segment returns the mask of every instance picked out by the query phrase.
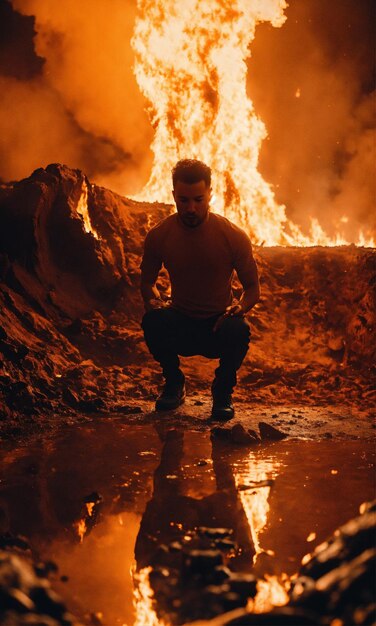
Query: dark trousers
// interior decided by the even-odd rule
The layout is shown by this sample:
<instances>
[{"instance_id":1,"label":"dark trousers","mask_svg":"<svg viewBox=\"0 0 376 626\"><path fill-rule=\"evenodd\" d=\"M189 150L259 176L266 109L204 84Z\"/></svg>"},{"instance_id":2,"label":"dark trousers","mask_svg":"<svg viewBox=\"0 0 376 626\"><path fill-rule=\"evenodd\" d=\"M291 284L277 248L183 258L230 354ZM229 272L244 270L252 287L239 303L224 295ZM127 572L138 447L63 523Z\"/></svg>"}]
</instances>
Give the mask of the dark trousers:
<instances>
[{"instance_id":1,"label":"dark trousers","mask_svg":"<svg viewBox=\"0 0 376 626\"><path fill-rule=\"evenodd\" d=\"M219 358L219 366L215 371L215 379L212 387L214 395L231 394L237 380L236 374L247 352L250 338L250 327L243 317L227 317L214 333L213 328L219 316L210 317L205 319L193 318L171 308L162 308L149 311L143 316L142 325L146 343L153 357L161 366L166 380L179 382L183 376L179 368L180 364L179 355L184 356L202 355L208 358Z\"/></svg>"}]
</instances>

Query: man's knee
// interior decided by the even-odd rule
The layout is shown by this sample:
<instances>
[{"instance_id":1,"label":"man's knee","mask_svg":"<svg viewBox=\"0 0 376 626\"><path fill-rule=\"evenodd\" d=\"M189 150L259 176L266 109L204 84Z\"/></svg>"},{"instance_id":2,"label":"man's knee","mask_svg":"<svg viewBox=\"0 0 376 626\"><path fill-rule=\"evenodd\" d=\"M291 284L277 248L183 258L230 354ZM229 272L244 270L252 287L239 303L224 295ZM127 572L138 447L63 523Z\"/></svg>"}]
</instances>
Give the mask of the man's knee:
<instances>
[{"instance_id":1,"label":"man's knee","mask_svg":"<svg viewBox=\"0 0 376 626\"><path fill-rule=\"evenodd\" d=\"M157 309L152 309L146 312L143 317L141 325L145 332L154 331L160 331L168 325L171 321L171 315L172 311L166 308L159 308Z\"/></svg>"},{"instance_id":2,"label":"man's knee","mask_svg":"<svg viewBox=\"0 0 376 626\"><path fill-rule=\"evenodd\" d=\"M225 318L221 326L220 327L219 331L223 339L233 342L236 344L248 345L250 340L250 327L247 321L242 317L233 316L231 317Z\"/></svg>"}]
</instances>

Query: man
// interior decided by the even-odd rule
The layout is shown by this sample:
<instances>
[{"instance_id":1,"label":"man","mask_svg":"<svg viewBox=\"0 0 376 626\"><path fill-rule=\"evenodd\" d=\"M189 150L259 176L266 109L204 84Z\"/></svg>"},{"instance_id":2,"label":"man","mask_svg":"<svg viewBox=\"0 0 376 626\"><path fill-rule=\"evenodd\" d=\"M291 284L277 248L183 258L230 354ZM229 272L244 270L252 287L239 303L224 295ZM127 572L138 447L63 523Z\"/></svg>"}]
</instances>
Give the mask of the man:
<instances>
[{"instance_id":1,"label":"man","mask_svg":"<svg viewBox=\"0 0 376 626\"><path fill-rule=\"evenodd\" d=\"M210 358L219 358L219 363L212 386L213 403L211 418L224 420L233 418L232 392L237 380L236 374L247 352L249 343L249 326L243 316L259 301L259 286L257 269L252 253L251 243L245 232L227 219L209 211L211 195L211 169L201 161L185 159L178 162L172 171L173 191L177 212L169 216L150 230L146 238L141 268L141 289L146 311L142 323L146 343L155 360L161 365L165 382L163 390L156 402L156 410L173 410L185 401L185 377L180 368L179 356L201 355ZM162 300L156 284L162 265L168 270L171 286L171 302L168 306ZM234 269L244 289L238 302L233 302L232 289L232 280Z\"/></svg>"}]
</instances>

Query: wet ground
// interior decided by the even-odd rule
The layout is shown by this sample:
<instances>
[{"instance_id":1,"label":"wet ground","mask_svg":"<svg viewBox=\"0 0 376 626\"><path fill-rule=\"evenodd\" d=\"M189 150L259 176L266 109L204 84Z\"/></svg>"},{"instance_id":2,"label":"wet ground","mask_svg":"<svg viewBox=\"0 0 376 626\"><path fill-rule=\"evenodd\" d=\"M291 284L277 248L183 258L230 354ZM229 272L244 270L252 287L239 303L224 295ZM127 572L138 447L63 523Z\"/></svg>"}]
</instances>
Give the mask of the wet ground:
<instances>
[{"instance_id":1,"label":"wet ground","mask_svg":"<svg viewBox=\"0 0 376 626\"><path fill-rule=\"evenodd\" d=\"M188 544L197 527L223 527L232 529L234 539L240 548L230 564L233 570L254 572L258 576L292 576L298 569L302 558L339 526L358 513L360 504L375 497L375 451L372 441L291 439L247 447L237 447L210 437L210 430L184 430L163 420L153 424L129 425L118 419L65 428L53 437L36 439L24 447L2 446L0 472L0 530L24 535L42 559L52 559L59 566L55 586L67 601L69 609L87 624L93 624L100 617L107 626L142 624L145 599L134 581L134 572L159 563L155 545L176 540Z\"/></svg>"}]
</instances>

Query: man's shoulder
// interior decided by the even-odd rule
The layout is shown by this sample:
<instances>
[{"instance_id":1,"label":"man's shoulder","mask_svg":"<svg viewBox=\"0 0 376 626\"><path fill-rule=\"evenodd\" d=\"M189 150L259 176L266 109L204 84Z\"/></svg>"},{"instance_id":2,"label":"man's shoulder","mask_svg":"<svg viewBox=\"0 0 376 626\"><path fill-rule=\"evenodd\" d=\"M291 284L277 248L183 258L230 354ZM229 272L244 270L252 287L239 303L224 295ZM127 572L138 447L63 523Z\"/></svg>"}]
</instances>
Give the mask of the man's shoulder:
<instances>
[{"instance_id":1,"label":"man's shoulder","mask_svg":"<svg viewBox=\"0 0 376 626\"><path fill-rule=\"evenodd\" d=\"M213 226L224 232L227 236L232 237L239 238L244 238L249 240L249 237L245 230L243 229L226 217L221 215L217 213L212 212L210 214Z\"/></svg>"},{"instance_id":2,"label":"man's shoulder","mask_svg":"<svg viewBox=\"0 0 376 626\"><path fill-rule=\"evenodd\" d=\"M176 212L166 217L161 220L148 231L148 236L157 237L162 236L171 229L175 227L176 223Z\"/></svg>"}]
</instances>

